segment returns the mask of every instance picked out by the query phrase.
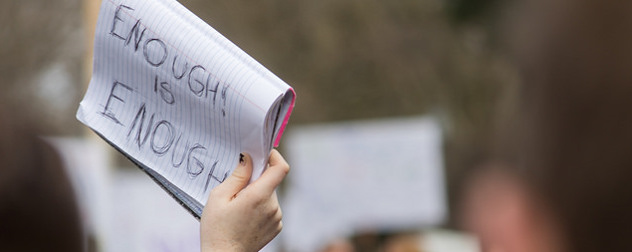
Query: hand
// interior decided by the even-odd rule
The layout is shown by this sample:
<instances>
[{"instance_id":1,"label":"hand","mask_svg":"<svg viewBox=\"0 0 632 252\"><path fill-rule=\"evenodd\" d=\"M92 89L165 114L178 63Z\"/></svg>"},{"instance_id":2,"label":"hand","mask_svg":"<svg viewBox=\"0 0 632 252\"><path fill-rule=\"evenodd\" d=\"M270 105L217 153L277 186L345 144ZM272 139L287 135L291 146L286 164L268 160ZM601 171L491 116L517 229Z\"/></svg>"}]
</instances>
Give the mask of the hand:
<instances>
[{"instance_id":1,"label":"hand","mask_svg":"<svg viewBox=\"0 0 632 252\"><path fill-rule=\"evenodd\" d=\"M231 176L211 191L208 201L204 209L201 220L201 252L218 251L236 251L243 252L258 251L274 238L282 229L282 215L275 190L289 171L289 166L277 150L272 150L269 161L269 165L259 179L248 185L252 172L252 159L245 154Z\"/></svg>"}]
</instances>

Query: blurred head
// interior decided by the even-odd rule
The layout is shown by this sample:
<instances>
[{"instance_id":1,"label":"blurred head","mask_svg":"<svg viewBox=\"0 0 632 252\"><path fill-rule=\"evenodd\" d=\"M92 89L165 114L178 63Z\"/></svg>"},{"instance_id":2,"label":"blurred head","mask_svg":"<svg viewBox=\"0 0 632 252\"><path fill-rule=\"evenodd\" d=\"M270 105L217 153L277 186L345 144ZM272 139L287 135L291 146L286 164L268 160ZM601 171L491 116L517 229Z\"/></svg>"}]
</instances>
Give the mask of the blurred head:
<instances>
[{"instance_id":1,"label":"blurred head","mask_svg":"<svg viewBox=\"0 0 632 252\"><path fill-rule=\"evenodd\" d=\"M322 249L319 251L324 252L354 252L355 250L353 245L349 240L340 238L342 239L337 239L330 242Z\"/></svg>"},{"instance_id":2,"label":"blurred head","mask_svg":"<svg viewBox=\"0 0 632 252\"><path fill-rule=\"evenodd\" d=\"M518 66L523 82L519 90L520 97L516 112L504 125L494 160L473 181L469 191L467 215L469 226L479 234L490 251L632 251L628 236L632 230L632 72L632 1L559 0L555 1L531 1L522 24L514 28L520 32L516 52Z\"/></svg>"},{"instance_id":3,"label":"blurred head","mask_svg":"<svg viewBox=\"0 0 632 252\"><path fill-rule=\"evenodd\" d=\"M0 108L0 251L82 251L82 238L78 212L72 189L57 154L54 149L39 138L31 125L20 119L19 113L10 114Z\"/></svg>"}]
</instances>

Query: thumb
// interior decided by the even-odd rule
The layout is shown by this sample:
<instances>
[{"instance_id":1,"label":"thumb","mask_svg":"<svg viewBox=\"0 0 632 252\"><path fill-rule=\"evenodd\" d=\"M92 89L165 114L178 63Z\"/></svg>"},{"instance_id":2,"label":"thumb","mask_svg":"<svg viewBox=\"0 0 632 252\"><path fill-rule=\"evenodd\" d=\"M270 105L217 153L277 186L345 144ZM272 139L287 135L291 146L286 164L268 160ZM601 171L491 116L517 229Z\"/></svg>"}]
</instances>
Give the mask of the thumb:
<instances>
[{"instance_id":1,"label":"thumb","mask_svg":"<svg viewBox=\"0 0 632 252\"><path fill-rule=\"evenodd\" d=\"M234 170L232 174L223 182L214 189L215 193L214 194L220 197L223 197L231 199L244 188L246 187L251 177L253 168L252 167L252 161L251 157L247 154L241 153L238 165Z\"/></svg>"}]
</instances>

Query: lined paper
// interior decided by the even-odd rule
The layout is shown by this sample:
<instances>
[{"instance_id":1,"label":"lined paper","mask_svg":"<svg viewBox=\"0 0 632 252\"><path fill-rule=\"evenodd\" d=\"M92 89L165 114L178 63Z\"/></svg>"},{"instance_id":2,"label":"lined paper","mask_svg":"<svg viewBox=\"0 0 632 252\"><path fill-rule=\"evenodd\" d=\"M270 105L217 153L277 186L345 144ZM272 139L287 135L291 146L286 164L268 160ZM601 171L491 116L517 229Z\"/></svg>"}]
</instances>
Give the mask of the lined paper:
<instances>
[{"instance_id":1,"label":"lined paper","mask_svg":"<svg viewBox=\"0 0 632 252\"><path fill-rule=\"evenodd\" d=\"M203 21L174 0L103 0L96 29L93 77L76 117L138 165L198 217L211 189L228 177L237 163L241 152L249 153L253 159L254 170L252 180L256 179L264 169L271 148L280 138L294 105L295 95L292 88Z\"/></svg>"}]
</instances>

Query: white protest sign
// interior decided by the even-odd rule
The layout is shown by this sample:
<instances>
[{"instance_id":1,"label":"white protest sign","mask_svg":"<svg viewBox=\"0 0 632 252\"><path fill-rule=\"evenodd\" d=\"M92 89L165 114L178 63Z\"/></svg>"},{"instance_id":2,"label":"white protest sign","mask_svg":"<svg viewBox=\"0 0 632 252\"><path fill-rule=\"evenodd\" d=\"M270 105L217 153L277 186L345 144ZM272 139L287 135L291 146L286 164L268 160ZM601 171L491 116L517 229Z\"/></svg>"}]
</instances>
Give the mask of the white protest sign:
<instances>
[{"instance_id":1,"label":"white protest sign","mask_svg":"<svg viewBox=\"0 0 632 252\"><path fill-rule=\"evenodd\" d=\"M287 193L283 199L284 223L283 241L289 251L315 251L330 240L350 235L363 230L392 231L433 226L443 222L447 211L444 184L441 128L434 118L416 118L368 121L311 126L295 128L286 137L287 159L293 166L288 178L289 184L286 188Z\"/></svg>"},{"instance_id":2,"label":"white protest sign","mask_svg":"<svg viewBox=\"0 0 632 252\"><path fill-rule=\"evenodd\" d=\"M77 118L130 158L194 214L198 218L211 189L223 181L236 166L241 152L249 153L253 157L254 166L253 181L262 172L273 144L278 141L290 115L294 102L294 93L290 87L212 28L174 0L103 0L96 29L94 70L90 85L77 113Z\"/></svg>"}]
</instances>

